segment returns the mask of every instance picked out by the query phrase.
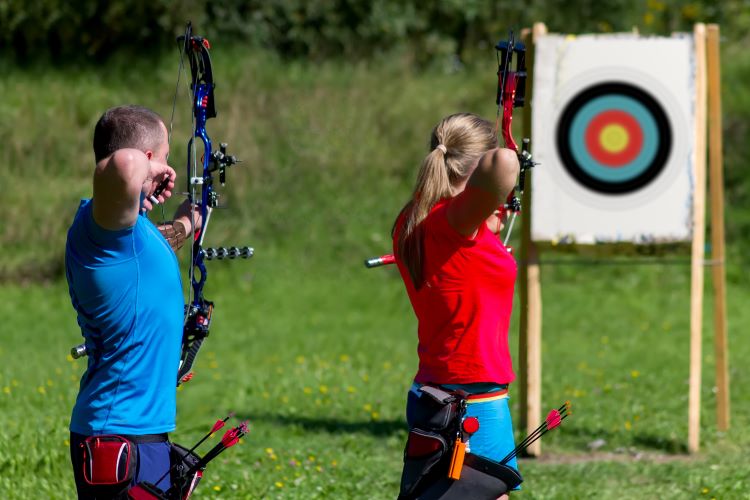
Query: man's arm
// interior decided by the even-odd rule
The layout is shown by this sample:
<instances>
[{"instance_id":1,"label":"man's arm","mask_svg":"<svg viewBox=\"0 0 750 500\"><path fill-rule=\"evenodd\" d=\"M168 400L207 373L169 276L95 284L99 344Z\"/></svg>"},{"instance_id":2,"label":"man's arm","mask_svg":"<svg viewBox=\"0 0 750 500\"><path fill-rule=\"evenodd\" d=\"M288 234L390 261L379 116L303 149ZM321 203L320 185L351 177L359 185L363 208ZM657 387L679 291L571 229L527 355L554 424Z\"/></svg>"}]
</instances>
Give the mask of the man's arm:
<instances>
[{"instance_id":1,"label":"man's arm","mask_svg":"<svg viewBox=\"0 0 750 500\"><path fill-rule=\"evenodd\" d=\"M195 225L195 231L200 230L202 226L202 220L199 208L197 206L193 208L189 200L185 200L178 208L175 213L174 220L157 226L163 237L167 240L171 247L175 252L183 246L187 238L193 231L193 222Z\"/></svg>"},{"instance_id":2,"label":"man's arm","mask_svg":"<svg viewBox=\"0 0 750 500\"><path fill-rule=\"evenodd\" d=\"M142 195L148 196L167 175L172 179L165 190L158 198L161 203L170 196L176 174L172 168L165 164L149 160L145 153L135 149L121 149L98 162L95 170L93 184L93 217L97 224L106 229L113 230L123 229L134 225L142 207L149 211L152 207L148 200L141 201Z\"/></svg>"}]
</instances>

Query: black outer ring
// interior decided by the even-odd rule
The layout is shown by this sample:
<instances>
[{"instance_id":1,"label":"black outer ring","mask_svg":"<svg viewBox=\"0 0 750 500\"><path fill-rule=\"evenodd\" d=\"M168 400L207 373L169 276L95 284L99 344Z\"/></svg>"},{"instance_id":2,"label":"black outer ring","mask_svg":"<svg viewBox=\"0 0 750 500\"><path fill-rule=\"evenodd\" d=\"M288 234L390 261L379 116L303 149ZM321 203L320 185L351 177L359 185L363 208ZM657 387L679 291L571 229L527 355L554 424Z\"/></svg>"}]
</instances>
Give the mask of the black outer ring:
<instances>
[{"instance_id":1,"label":"black outer ring","mask_svg":"<svg viewBox=\"0 0 750 500\"><path fill-rule=\"evenodd\" d=\"M648 93L640 88L633 85L620 82L606 82L586 88L579 93L566 105L557 126L556 139L557 150L566 171L581 184L594 191L607 194L623 195L637 190L647 185L663 171L671 154L672 144L672 131L670 123L664 110L657 100ZM635 99L649 111L654 119L659 133L657 152L648 167L637 177L621 182L604 181L592 176L582 168L573 156L568 143L568 134L573 120L582 106L591 100L601 96L613 94L622 95Z\"/></svg>"}]
</instances>

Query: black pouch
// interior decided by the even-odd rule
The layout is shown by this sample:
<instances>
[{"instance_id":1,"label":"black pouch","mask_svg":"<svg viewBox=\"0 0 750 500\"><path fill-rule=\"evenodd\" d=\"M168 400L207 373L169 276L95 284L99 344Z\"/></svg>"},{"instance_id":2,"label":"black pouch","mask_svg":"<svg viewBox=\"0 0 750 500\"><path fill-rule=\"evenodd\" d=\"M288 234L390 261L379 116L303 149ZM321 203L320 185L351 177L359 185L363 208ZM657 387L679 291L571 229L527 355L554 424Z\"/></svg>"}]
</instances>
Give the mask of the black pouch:
<instances>
[{"instance_id":1,"label":"black pouch","mask_svg":"<svg viewBox=\"0 0 750 500\"><path fill-rule=\"evenodd\" d=\"M420 486L447 474L444 457L447 457L448 443L440 434L415 428L410 431L408 437L404 455L404 464L401 479L399 499L405 499L412 498L417 493Z\"/></svg>"},{"instance_id":2,"label":"black pouch","mask_svg":"<svg viewBox=\"0 0 750 500\"><path fill-rule=\"evenodd\" d=\"M83 450L83 477L88 484L94 486L125 486L133 479L137 466L137 452L133 443L124 437L116 435L100 435L87 437L82 444Z\"/></svg>"},{"instance_id":3,"label":"black pouch","mask_svg":"<svg viewBox=\"0 0 750 500\"><path fill-rule=\"evenodd\" d=\"M412 425L417 428L432 430L440 432L458 425L458 420L461 409L462 398L458 394L449 392L433 386L424 385L419 390L420 392L419 397L410 391L409 397L417 397L418 399L413 407L413 412L411 416Z\"/></svg>"},{"instance_id":4,"label":"black pouch","mask_svg":"<svg viewBox=\"0 0 750 500\"><path fill-rule=\"evenodd\" d=\"M513 468L470 453L466 455L459 480L453 480L443 476L429 486L417 498L421 500L463 500L467 499L478 500L494 500L518 486L522 481L520 474Z\"/></svg>"},{"instance_id":5,"label":"black pouch","mask_svg":"<svg viewBox=\"0 0 750 500\"><path fill-rule=\"evenodd\" d=\"M425 385L421 387L418 395L413 392L409 392L409 398L418 398L409 405L410 411L409 419L411 426L404 453L404 459L399 496L400 500L419 498L425 488L447 476L450 459L450 453L465 407L465 403L461 393L449 392L437 387Z\"/></svg>"}]
</instances>

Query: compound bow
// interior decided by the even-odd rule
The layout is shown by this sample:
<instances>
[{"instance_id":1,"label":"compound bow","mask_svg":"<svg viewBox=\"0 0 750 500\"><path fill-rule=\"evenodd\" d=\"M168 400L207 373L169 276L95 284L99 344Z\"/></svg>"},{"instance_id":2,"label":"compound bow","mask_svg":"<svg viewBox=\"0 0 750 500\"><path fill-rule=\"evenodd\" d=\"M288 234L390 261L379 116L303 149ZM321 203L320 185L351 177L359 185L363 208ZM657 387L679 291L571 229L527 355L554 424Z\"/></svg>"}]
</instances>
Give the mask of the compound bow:
<instances>
[{"instance_id":1,"label":"compound bow","mask_svg":"<svg viewBox=\"0 0 750 500\"><path fill-rule=\"evenodd\" d=\"M180 364L177 380L178 386L192 377L191 368L202 343L208 335L214 303L204 297L203 290L207 277L206 260L218 259L251 258L255 250L250 247L232 247L204 248L203 243L213 210L218 204L218 195L214 190L213 172L218 172L220 185L225 185L227 168L239 162L235 156L227 155L226 150L227 144L221 142L219 150L213 150L211 140L206 129L207 120L216 116L212 67L209 53L210 45L208 40L192 34L192 24L188 23L185 33L177 39L181 47L180 74L183 66L183 57L187 57L190 65L193 120L193 133L187 145L187 183L188 197L193 208L200 211L202 228L195 232L191 253L191 265L189 275L193 295L186 305ZM203 142L202 171L198 172L197 153L193 143L196 137Z\"/></svg>"}]
</instances>

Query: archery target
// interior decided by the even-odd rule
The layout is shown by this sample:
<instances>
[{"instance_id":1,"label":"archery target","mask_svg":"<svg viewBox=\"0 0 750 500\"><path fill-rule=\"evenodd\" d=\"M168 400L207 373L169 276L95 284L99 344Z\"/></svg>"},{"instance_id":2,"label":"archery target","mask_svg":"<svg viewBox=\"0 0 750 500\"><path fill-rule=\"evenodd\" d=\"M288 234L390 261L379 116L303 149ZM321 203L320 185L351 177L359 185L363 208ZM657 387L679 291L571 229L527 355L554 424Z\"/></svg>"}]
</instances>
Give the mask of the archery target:
<instances>
[{"instance_id":1,"label":"archery target","mask_svg":"<svg viewBox=\"0 0 750 500\"><path fill-rule=\"evenodd\" d=\"M536 45L533 99L533 154L539 164L533 171L532 238L537 241L571 240L581 243L630 241L634 242L681 241L690 239L692 146L694 140L692 44L689 38L641 38L633 35L593 36L575 38L550 35L541 38Z\"/></svg>"},{"instance_id":2,"label":"archery target","mask_svg":"<svg viewBox=\"0 0 750 500\"><path fill-rule=\"evenodd\" d=\"M664 170L671 148L671 127L665 111L651 95L636 86L620 82L610 82L595 85L583 90L565 106L557 126L556 146L564 168L576 180L593 191L608 194L621 194L635 191L647 185Z\"/></svg>"}]
</instances>

